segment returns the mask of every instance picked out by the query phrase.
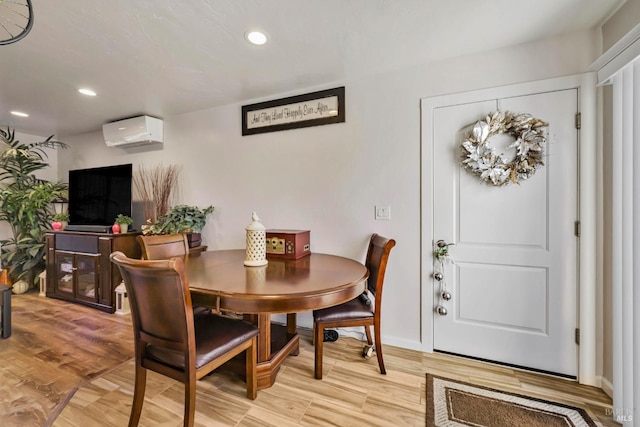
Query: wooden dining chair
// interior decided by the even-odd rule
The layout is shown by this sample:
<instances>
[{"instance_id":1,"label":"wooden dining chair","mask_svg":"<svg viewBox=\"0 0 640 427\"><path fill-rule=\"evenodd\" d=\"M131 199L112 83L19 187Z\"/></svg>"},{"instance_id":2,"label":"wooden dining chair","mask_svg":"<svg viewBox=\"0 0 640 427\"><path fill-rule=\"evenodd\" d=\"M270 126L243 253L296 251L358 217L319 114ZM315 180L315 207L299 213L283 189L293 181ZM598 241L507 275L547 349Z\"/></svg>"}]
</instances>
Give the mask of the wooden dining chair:
<instances>
[{"instance_id":1,"label":"wooden dining chair","mask_svg":"<svg viewBox=\"0 0 640 427\"><path fill-rule=\"evenodd\" d=\"M188 259L189 253L189 248L186 234L181 234L159 235L142 235L136 236L142 250L143 259L151 260L168 259L174 257L180 257L184 260Z\"/></svg>"},{"instance_id":2,"label":"wooden dining chair","mask_svg":"<svg viewBox=\"0 0 640 427\"><path fill-rule=\"evenodd\" d=\"M370 326L374 327L375 349L381 374L387 374L384 365L380 335L380 327L383 285L388 260L391 249L396 245L395 240L386 238L374 233L370 239L365 264L369 271L369 276L367 280L367 290L375 299L373 305L369 299L361 296L345 303L335 306L313 311L314 322L313 327L313 338L315 346L315 379L322 379L323 357L323 337L325 328L364 326L368 344L373 345Z\"/></svg>"},{"instance_id":3,"label":"wooden dining chair","mask_svg":"<svg viewBox=\"0 0 640 427\"><path fill-rule=\"evenodd\" d=\"M139 260L128 258L120 251L111 254L110 260L120 268L129 297L134 334L135 354L135 381L133 402L129 422L129 427L138 426L143 404L146 384L146 374L148 369L169 377L185 384L184 426L193 426L195 413L196 381L242 352L246 352L246 394L249 399L255 399L257 394L257 327L248 322L212 314L194 316L192 306L188 280L185 271L184 261L178 257L167 260Z\"/></svg>"},{"instance_id":4,"label":"wooden dining chair","mask_svg":"<svg viewBox=\"0 0 640 427\"><path fill-rule=\"evenodd\" d=\"M140 235L136 237L142 251L142 258L148 260L155 260L168 259L174 257L181 257L186 264L188 262L189 254L189 247L186 233L181 234L159 235ZM195 315L206 314L213 308L197 304L193 307Z\"/></svg>"}]
</instances>

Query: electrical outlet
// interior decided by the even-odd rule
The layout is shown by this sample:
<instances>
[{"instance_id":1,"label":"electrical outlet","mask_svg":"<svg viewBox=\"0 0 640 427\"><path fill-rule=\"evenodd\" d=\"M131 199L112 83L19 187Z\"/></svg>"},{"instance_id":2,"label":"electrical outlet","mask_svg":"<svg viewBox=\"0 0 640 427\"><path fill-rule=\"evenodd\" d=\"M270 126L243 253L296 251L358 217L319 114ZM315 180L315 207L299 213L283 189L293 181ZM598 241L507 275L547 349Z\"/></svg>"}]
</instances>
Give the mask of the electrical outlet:
<instances>
[{"instance_id":1,"label":"electrical outlet","mask_svg":"<svg viewBox=\"0 0 640 427\"><path fill-rule=\"evenodd\" d=\"M389 205L383 206L377 206L376 204L375 209L375 219L378 220L390 220L390 207Z\"/></svg>"}]
</instances>

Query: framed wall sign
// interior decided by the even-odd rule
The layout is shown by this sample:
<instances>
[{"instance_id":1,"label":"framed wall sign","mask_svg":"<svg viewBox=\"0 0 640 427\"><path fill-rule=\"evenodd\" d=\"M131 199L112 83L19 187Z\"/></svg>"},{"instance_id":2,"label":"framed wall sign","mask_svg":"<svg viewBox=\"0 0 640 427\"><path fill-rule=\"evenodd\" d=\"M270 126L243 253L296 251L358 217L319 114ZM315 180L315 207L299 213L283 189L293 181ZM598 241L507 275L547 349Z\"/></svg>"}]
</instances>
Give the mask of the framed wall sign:
<instances>
[{"instance_id":1,"label":"framed wall sign","mask_svg":"<svg viewBox=\"0 0 640 427\"><path fill-rule=\"evenodd\" d=\"M321 125L345 122L345 86L296 96L242 106L242 136L248 135Z\"/></svg>"}]
</instances>

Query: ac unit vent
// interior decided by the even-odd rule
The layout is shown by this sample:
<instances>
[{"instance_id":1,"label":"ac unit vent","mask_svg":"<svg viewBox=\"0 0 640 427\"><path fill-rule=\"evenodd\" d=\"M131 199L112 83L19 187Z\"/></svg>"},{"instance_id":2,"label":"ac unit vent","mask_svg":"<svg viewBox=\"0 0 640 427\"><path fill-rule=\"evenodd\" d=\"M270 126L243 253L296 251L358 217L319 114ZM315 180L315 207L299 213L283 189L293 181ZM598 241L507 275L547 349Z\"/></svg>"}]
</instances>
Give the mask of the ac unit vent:
<instances>
[{"instance_id":1,"label":"ac unit vent","mask_svg":"<svg viewBox=\"0 0 640 427\"><path fill-rule=\"evenodd\" d=\"M163 120L145 115L103 124L103 133L106 145L110 147L132 147L141 145L163 143Z\"/></svg>"}]
</instances>

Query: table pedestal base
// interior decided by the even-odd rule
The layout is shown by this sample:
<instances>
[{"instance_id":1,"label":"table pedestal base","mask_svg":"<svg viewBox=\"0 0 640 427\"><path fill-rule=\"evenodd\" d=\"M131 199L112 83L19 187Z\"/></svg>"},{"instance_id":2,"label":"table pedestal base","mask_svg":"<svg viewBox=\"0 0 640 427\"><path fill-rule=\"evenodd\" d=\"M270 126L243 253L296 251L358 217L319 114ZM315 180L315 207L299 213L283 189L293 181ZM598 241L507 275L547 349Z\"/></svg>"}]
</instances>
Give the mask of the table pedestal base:
<instances>
[{"instance_id":1,"label":"table pedestal base","mask_svg":"<svg viewBox=\"0 0 640 427\"><path fill-rule=\"evenodd\" d=\"M271 387L275 381L278 372L281 365L288 355L299 355L299 337L297 333L297 321L295 313L287 314L287 325L271 324L271 313L262 313L260 314L245 314L244 319L257 325L260 331L258 337L257 362L257 376L258 390Z\"/></svg>"},{"instance_id":2,"label":"table pedestal base","mask_svg":"<svg viewBox=\"0 0 640 427\"><path fill-rule=\"evenodd\" d=\"M295 335L291 336L280 346L273 341L272 342L272 352L270 360L258 362L257 367L257 388L260 390L271 387L275 381L281 365L289 355L297 355L299 351L299 337L297 333ZM273 324L271 328L273 338L276 329L285 329L282 325Z\"/></svg>"}]
</instances>

